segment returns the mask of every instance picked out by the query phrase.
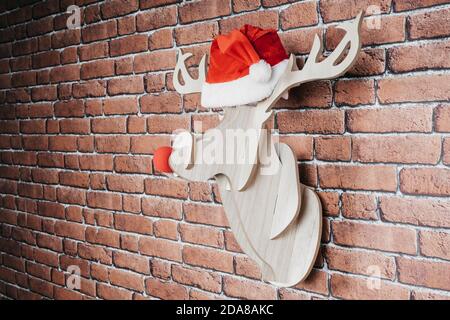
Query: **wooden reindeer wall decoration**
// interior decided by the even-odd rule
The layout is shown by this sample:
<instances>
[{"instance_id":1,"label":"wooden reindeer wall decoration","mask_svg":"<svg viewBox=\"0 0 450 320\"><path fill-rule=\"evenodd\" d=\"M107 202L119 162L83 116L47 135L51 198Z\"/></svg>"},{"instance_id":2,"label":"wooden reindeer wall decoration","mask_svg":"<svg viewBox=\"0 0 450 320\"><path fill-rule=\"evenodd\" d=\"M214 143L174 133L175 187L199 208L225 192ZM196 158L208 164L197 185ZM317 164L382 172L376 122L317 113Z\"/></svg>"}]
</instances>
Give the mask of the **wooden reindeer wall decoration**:
<instances>
[{"instance_id":1,"label":"wooden reindeer wall decoration","mask_svg":"<svg viewBox=\"0 0 450 320\"><path fill-rule=\"evenodd\" d=\"M300 183L297 161L290 147L283 143L276 143L270 132L264 130L266 121L272 114L271 108L281 97L287 98L288 90L305 82L340 77L353 65L360 50L360 29L363 13L361 12L354 20L340 25L347 33L333 52L321 62L322 42L316 34L310 54L302 70L298 70L294 55L272 68L272 76L277 78L270 89L264 88L257 92L251 92L243 81L232 87L230 96L218 91L223 87L205 84L205 55L200 62L198 79L191 78L184 63L190 54L180 54L174 73L173 82L175 89L182 94L199 92L203 94L208 93L205 105L223 105L221 100L233 101L237 99L239 105L224 109L224 117L217 127L206 131L203 135L195 136L186 131L177 134L174 138L171 151L167 152L169 170L190 181L206 181L215 177L230 226L242 250L260 266L264 280L282 286L293 286L307 277L316 259L320 244L322 224L322 212L320 200L314 191ZM225 43L213 44L211 50L227 51L233 57L242 57L242 48L234 48L227 39ZM260 100L256 104L241 103L247 96L245 90L249 90L248 95ZM258 66L258 78L263 78L268 65ZM235 156L244 161L221 161L231 153ZM266 35L265 31L250 29L249 34ZM221 65L211 59L210 68L221 69ZM232 36L232 41L245 41L237 34ZM257 62L250 53L245 59ZM269 91L264 98L254 96ZM253 64L248 74L254 76ZM180 72L183 78L184 84L180 83ZM231 140L240 142L230 144ZM267 76L263 81L270 81Z\"/></svg>"}]
</instances>

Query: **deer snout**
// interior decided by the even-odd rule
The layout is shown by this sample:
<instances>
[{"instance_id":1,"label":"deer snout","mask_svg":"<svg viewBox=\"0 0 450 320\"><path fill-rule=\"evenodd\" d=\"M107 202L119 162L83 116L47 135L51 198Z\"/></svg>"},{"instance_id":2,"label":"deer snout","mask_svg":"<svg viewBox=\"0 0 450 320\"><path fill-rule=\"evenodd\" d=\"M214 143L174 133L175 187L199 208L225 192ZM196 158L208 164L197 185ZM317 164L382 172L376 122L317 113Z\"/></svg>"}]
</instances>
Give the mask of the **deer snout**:
<instances>
[{"instance_id":1,"label":"deer snout","mask_svg":"<svg viewBox=\"0 0 450 320\"><path fill-rule=\"evenodd\" d=\"M173 151L170 157L169 161L173 168L177 168L188 169L193 165L194 145L194 138L192 134L187 131L181 131L173 137L172 145Z\"/></svg>"}]
</instances>

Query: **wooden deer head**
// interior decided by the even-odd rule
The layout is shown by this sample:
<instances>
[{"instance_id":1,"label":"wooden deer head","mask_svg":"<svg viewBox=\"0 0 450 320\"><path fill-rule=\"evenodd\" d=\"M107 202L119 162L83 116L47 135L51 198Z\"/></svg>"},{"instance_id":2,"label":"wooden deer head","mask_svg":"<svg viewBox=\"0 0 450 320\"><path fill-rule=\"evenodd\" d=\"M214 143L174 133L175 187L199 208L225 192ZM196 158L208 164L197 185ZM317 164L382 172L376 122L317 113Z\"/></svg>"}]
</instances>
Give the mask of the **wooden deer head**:
<instances>
[{"instance_id":1,"label":"wooden deer head","mask_svg":"<svg viewBox=\"0 0 450 320\"><path fill-rule=\"evenodd\" d=\"M239 106L225 109L224 118L216 128L208 130L198 138L187 132L180 133L174 138L173 152L169 160L170 166L174 172L183 178L193 181L206 181L212 178L216 179L227 217L234 234L242 249L260 265L264 279L283 286L291 286L303 280L309 273L317 256L321 234L321 206L318 197L311 189L300 184L297 163L292 150L285 144L273 142L270 134L262 130L265 122L271 115L273 105L282 97L286 97L290 88L312 81L335 78L342 75L353 65L360 50L360 39L359 34L363 13L361 12L353 21L344 23L338 27L346 31L345 36L333 52L321 61L322 42L316 34L311 52L303 68L299 71L295 61L295 56L291 55L285 71L269 97L253 106ZM173 82L176 91L182 94L201 93L206 73L206 55L200 60L198 79L193 79L188 72L184 62L191 54L180 54L174 73ZM238 153L241 149L246 159L243 163L228 163L218 158L231 152ZM277 165L277 169L270 174L262 174L262 162L267 160ZM241 138L241 144L229 144L228 130ZM205 149L212 144L217 152L211 154L208 161L204 161ZM247 130L253 130L254 137L241 137ZM270 150L269 154L262 156L258 151L263 148ZM213 140L221 135L223 140ZM180 82L180 73L185 83ZM238 149L244 144L244 148Z\"/></svg>"}]
</instances>

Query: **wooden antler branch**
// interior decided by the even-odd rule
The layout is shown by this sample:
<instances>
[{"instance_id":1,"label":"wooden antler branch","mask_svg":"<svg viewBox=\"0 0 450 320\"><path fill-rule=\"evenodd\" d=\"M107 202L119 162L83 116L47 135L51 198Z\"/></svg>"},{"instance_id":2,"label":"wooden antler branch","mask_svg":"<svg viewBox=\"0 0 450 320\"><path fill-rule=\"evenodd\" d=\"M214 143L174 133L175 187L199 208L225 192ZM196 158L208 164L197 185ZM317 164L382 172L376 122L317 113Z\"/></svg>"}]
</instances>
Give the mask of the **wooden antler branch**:
<instances>
[{"instance_id":1,"label":"wooden antler branch","mask_svg":"<svg viewBox=\"0 0 450 320\"><path fill-rule=\"evenodd\" d=\"M258 103L257 107L262 109L268 112L278 99L291 88L306 82L336 78L342 75L350 69L356 60L359 51L361 46L359 32L363 15L361 11L353 21L339 25L338 28L344 29L346 33L344 37L336 48L327 58L318 63L320 55L323 51L322 42L318 36L315 36L310 55L302 70L297 70L297 68L294 55L291 55L289 61L287 69L288 70L278 83L270 97ZM349 49L345 58L341 62L337 63L344 55L348 47Z\"/></svg>"},{"instance_id":2,"label":"wooden antler branch","mask_svg":"<svg viewBox=\"0 0 450 320\"><path fill-rule=\"evenodd\" d=\"M180 51L179 51L177 64L176 64L173 77L173 84L177 92L181 94L198 93L202 92L202 85L205 81L206 69L205 67L206 55L203 56L199 64L199 74L198 79L193 79L188 72L186 67L185 62L193 54L189 53L184 54ZM182 76L185 84L181 84L179 78L180 72Z\"/></svg>"}]
</instances>

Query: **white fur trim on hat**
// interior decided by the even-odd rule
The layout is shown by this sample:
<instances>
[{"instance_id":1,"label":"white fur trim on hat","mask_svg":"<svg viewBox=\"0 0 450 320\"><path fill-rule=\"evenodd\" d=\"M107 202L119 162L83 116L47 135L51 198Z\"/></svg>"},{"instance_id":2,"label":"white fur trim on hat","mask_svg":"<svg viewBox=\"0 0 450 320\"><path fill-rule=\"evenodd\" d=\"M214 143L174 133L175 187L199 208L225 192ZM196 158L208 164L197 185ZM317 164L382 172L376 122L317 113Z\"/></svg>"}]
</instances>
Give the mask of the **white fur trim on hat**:
<instances>
[{"instance_id":1,"label":"white fur trim on hat","mask_svg":"<svg viewBox=\"0 0 450 320\"><path fill-rule=\"evenodd\" d=\"M221 83L203 83L201 95L201 103L203 107L211 108L218 107L227 107L250 104L260 101L270 96L278 81L284 73L288 63L288 59L286 59L273 66L271 71L270 78L266 81L258 81L254 79L252 74L243 77L232 81ZM267 64L265 61L261 60L262 61ZM258 69L258 75L260 72Z\"/></svg>"},{"instance_id":2,"label":"white fur trim on hat","mask_svg":"<svg viewBox=\"0 0 450 320\"><path fill-rule=\"evenodd\" d=\"M266 61L261 59L258 63L252 64L249 68L249 74L252 79L257 82L266 82L270 80L271 76L272 69L270 65Z\"/></svg>"}]
</instances>

